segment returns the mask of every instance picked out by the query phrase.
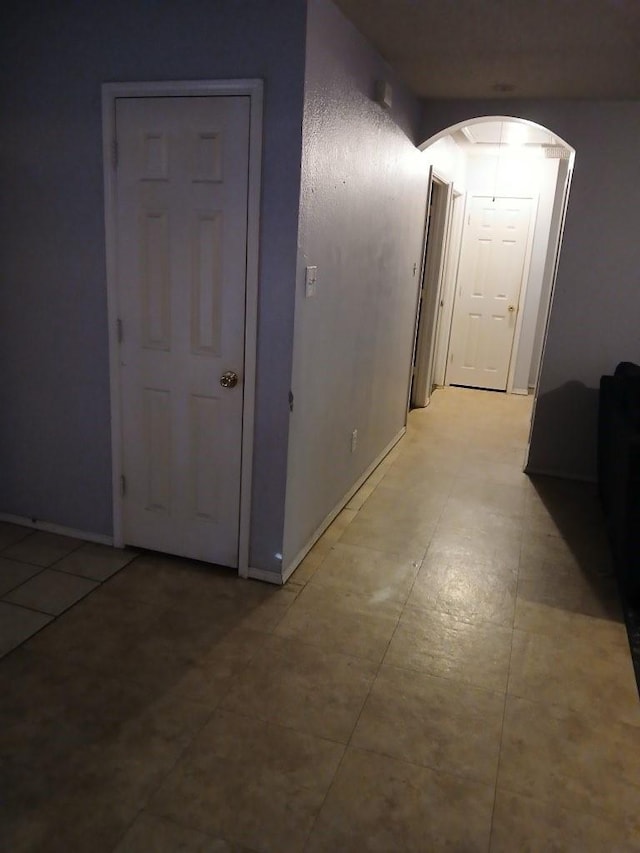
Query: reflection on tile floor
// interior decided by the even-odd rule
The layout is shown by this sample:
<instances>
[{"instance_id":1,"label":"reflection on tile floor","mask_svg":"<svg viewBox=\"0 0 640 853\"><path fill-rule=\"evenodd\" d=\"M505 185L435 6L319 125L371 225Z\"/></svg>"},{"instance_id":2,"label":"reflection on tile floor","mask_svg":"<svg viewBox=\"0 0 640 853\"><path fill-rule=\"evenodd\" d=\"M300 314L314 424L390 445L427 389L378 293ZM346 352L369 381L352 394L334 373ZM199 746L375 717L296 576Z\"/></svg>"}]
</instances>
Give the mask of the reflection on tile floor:
<instances>
[{"instance_id":1,"label":"reflection on tile floor","mask_svg":"<svg viewBox=\"0 0 640 853\"><path fill-rule=\"evenodd\" d=\"M62 537L0 524L0 653L14 650L0 661L0 847L13 851L245 851L519 851L528 850L623 851L640 849L640 705L594 489L588 485L525 477L520 470L528 432L530 399L461 389L436 391L430 408L410 414L408 433L326 532L283 589L236 579L230 572L160 555L124 553Z\"/></svg>"}]
</instances>

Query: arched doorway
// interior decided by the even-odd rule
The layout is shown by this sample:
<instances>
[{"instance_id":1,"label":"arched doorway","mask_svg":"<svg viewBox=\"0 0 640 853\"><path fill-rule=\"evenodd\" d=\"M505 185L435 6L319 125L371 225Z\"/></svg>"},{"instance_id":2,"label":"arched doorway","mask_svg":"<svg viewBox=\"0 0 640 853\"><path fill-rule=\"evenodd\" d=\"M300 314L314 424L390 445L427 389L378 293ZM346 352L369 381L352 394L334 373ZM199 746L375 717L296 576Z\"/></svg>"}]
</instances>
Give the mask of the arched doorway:
<instances>
[{"instance_id":1,"label":"arched doorway","mask_svg":"<svg viewBox=\"0 0 640 853\"><path fill-rule=\"evenodd\" d=\"M422 308L418 322L415 374L427 378L423 396L427 401L433 385L456 384L524 394L536 391L575 154L574 148L547 128L527 120L501 115L469 118L436 133L420 146L429 160L433 176L449 188L447 218L441 249L442 262L436 278L429 278L429 263L424 263ZM501 243L500 227L491 228L492 220L507 228L509 240ZM492 292L486 280L489 272L498 283ZM434 245L427 235L427 251Z\"/></svg>"}]
</instances>

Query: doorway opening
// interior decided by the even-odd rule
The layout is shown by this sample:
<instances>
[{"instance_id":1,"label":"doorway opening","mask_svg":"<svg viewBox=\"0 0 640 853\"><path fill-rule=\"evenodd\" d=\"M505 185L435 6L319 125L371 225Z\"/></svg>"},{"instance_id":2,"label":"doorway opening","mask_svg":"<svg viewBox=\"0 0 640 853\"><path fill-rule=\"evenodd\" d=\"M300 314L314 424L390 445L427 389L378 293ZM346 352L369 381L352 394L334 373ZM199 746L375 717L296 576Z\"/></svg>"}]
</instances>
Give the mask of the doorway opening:
<instances>
[{"instance_id":1,"label":"doorway opening","mask_svg":"<svg viewBox=\"0 0 640 853\"><path fill-rule=\"evenodd\" d=\"M535 394L539 376L575 155L575 149L548 129L527 120L505 116L483 116L446 128L420 146L430 163L431 201L427 224L421 290L418 309L410 404L415 407L427 405L434 387L460 385L518 394ZM435 204L442 197L442 228L436 227Z\"/></svg>"},{"instance_id":2,"label":"doorway opening","mask_svg":"<svg viewBox=\"0 0 640 853\"><path fill-rule=\"evenodd\" d=\"M439 175L432 167L430 171L425 230L423 257L416 321L411 382L410 407L426 407L434 384L433 374L435 362L434 355L436 343L445 261L447 250L452 190L452 183Z\"/></svg>"}]
</instances>

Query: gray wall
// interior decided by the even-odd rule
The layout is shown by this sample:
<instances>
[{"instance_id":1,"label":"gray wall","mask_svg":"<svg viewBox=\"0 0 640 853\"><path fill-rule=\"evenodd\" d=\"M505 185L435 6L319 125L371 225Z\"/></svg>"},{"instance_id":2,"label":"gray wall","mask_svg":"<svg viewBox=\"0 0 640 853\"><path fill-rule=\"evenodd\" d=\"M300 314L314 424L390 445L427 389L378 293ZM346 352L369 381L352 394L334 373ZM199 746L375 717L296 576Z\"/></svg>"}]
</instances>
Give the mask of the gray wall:
<instances>
[{"instance_id":1,"label":"gray wall","mask_svg":"<svg viewBox=\"0 0 640 853\"><path fill-rule=\"evenodd\" d=\"M620 359L640 361L640 336L637 325L640 314L640 242L637 237L637 212L640 207L640 183L637 179L636 135L640 122L640 102L538 101L493 100L489 101L433 101L425 103L422 135L423 139L461 120L498 112L535 121L549 128L577 150L568 212L533 425L529 463L530 469L571 477L591 479L595 478L598 386L600 374L611 372Z\"/></svg>"},{"instance_id":2,"label":"gray wall","mask_svg":"<svg viewBox=\"0 0 640 853\"><path fill-rule=\"evenodd\" d=\"M309 3L302 178L293 376L294 410L291 417L285 543L285 568L305 545L317 527L405 424L408 383L417 296L417 278L413 274L413 264L420 266L428 171L427 159L413 146L419 118L418 103L400 84L372 48L328 0L313 0ZM379 77L393 83L393 109L386 111L373 101L374 83ZM304 295L304 266L318 265L317 296L307 300ZM358 448L351 454L351 430L358 429Z\"/></svg>"},{"instance_id":3,"label":"gray wall","mask_svg":"<svg viewBox=\"0 0 640 853\"><path fill-rule=\"evenodd\" d=\"M561 230L564 211L564 199L571 166L570 161L567 159L558 161L558 172L556 184L556 190L551 215L549 231L550 235L542 282L540 298L540 310L538 314L533 344L529 384L532 388L537 385L548 317L548 307L552 289L558 245L562 237Z\"/></svg>"},{"instance_id":4,"label":"gray wall","mask_svg":"<svg viewBox=\"0 0 640 853\"><path fill-rule=\"evenodd\" d=\"M306 13L304 0L187 0L176 4L151 0L113 0L107 3L56 2L36 5L12 0L3 4L0 50L3 84L0 93L2 163L0 205L1 260L0 333L0 510L102 534L111 534L109 394L101 142L101 82L256 77L266 80L259 320L257 409L251 561L257 568L280 570L275 554L282 549L289 388L298 207Z\"/></svg>"}]
</instances>

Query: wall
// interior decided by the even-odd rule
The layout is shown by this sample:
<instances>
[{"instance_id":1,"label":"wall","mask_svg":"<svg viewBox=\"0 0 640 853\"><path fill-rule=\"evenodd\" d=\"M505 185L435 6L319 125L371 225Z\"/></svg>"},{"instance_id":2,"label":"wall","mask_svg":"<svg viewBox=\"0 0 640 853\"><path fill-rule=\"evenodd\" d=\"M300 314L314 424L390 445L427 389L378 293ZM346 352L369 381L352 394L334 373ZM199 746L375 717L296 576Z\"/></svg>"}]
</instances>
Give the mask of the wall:
<instances>
[{"instance_id":1,"label":"wall","mask_svg":"<svg viewBox=\"0 0 640 853\"><path fill-rule=\"evenodd\" d=\"M572 168L573 157L559 161L556 188L551 215L549 231L550 237L542 279L540 298L540 308L534 333L529 380L529 387L536 387L538 382L540 366L549 312L551 294L554 282L554 278L558 249L561 239L561 231L565 208L565 198Z\"/></svg>"},{"instance_id":2,"label":"wall","mask_svg":"<svg viewBox=\"0 0 640 853\"><path fill-rule=\"evenodd\" d=\"M463 148L447 135L423 150L423 156L429 164L433 166L437 173L448 182L453 182L456 190L464 192L466 183L467 157Z\"/></svg>"},{"instance_id":3,"label":"wall","mask_svg":"<svg viewBox=\"0 0 640 853\"><path fill-rule=\"evenodd\" d=\"M293 385L294 409L291 417L284 562L286 569L353 484L405 425L409 374L415 319L418 278L413 272L414 262L419 272L424 224L428 170L426 160L413 144L419 116L418 106L366 41L328 0L313 0L309 3L298 273L296 300ZM393 108L387 112L372 100L375 79L384 78L393 83ZM317 297L304 298L304 266L318 265ZM358 429L358 448L351 454L351 430Z\"/></svg>"},{"instance_id":4,"label":"wall","mask_svg":"<svg viewBox=\"0 0 640 853\"><path fill-rule=\"evenodd\" d=\"M108 364L101 137L101 82L258 77L266 80L260 275L257 403L251 561L255 567L278 571L282 540L296 252L306 13L304 0L228 0L213 4L205 0L165 3L154 0L113 0L108 3L55 2L37 5L10 0L4 3L0 51L4 82L0 93L2 162L0 209L2 244L0 310L2 316L0 398L0 512L32 517L96 533L112 533Z\"/></svg>"},{"instance_id":5,"label":"wall","mask_svg":"<svg viewBox=\"0 0 640 853\"><path fill-rule=\"evenodd\" d=\"M470 152L467 163L467 190L470 195L496 194L506 196L533 196L536 216L525 299L521 301L522 323L518 346L514 351L516 362L514 374L514 389L524 391L528 389L545 265L558 171L558 160L544 159L538 152L523 154L506 148L498 155L493 153L481 155Z\"/></svg>"},{"instance_id":6,"label":"wall","mask_svg":"<svg viewBox=\"0 0 640 853\"><path fill-rule=\"evenodd\" d=\"M563 242L545 348L531 439L529 469L570 477L594 479L596 471L596 446L598 387L600 374L611 372L620 360L640 361L640 336L637 329L640 312L640 247L634 215L640 205L640 182L631 178L637 171L636 135L640 122L640 101L613 102L492 100L488 101L431 101L424 104L423 139L460 121L479 116L506 113L542 124L577 150Z\"/></svg>"}]
</instances>

